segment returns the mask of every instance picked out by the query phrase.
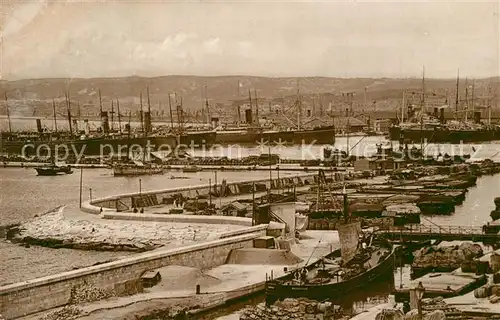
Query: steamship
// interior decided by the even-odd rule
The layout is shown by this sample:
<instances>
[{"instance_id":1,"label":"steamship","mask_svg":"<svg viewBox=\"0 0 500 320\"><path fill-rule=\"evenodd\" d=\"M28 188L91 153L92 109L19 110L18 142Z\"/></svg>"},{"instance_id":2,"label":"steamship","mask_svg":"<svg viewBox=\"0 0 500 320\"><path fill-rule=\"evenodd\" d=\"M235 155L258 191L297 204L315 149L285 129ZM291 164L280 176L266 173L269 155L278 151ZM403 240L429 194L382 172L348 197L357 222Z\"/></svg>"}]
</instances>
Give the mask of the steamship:
<instances>
[{"instance_id":1,"label":"steamship","mask_svg":"<svg viewBox=\"0 0 500 320\"><path fill-rule=\"evenodd\" d=\"M113 153L124 152L131 146L138 146L143 147L149 144L152 152L161 145L168 145L174 148L177 138L173 135L151 135L147 137L142 134L132 132L129 124L125 124L125 133L113 132L110 129L108 119L108 112L104 111L101 114L102 126L98 132L91 133L87 120L85 120L85 130L78 130L77 121L70 122L70 132L52 132L43 130L40 119L36 119L37 127L37 132L26 134L27 133L2 132L1 147L2 152L10 154L21 154L25 156L38 155L49 155L51 151L50 148L56 148L59 152L63 151L72 154L88 156L105 156ZM145 112L145 131L151 130L151 122L147 112Z\"/></svg>"},{"instance_id":2,"label":"steamship","mask_svg":"<svg viewBox=\"0 0 500 320\"><path fill-rule=\"evenodd\" d=\"M465 105L459 110L460 101L459 92L459 76L457 76L455 106L454 114L455 120L451 121L446 121L444 115L445 109L449 108L446 101L444 106L434 108L433 114L427 114L425 100L425 77L422 78L422 92L421 103L419 112L417 112L417 107L410 104L407 107L406 122L402 122L389 128L389 139L398 141L411 143L419 142L436 143L449 143L476 142L496 140L500 140L500 126L491 124L491 105L488 106L488 118L487 125L481 121L481 110L475 108L474 101L474 85L472 85L472 99L469 100L468 86L466 87L465 96ZM405 102L403 102L401 116L404 117L404 113ZM470 114L474 115L472 121L468 118ZM469 110L469 103L473 105Z\"/></svg>"},{"instance_id":3,"label":"steamship","mask_svg":"<svg viewBox=\"0 0 500 320\"><path fill-rule=\"evenodd\" d=\"M483 124L481 121L481 111L474 111L474 121L445 121L444 116L444 111L446 107L434 108L434 115L422 114L419 119L413 115L412 108L409 108L408 113L410 120L394 125L389 128L389 136L391 140L397 140L412 143L418 143L422 141L426 141L430 143L443 143L478 142L485 141L500 140L500 127L495 125Z\"/></svg>"},{"instance_id":4,"label":"steamship","mask_svg":"<svg viewBox=\"0 0 500 320\"><path fill-rule=\"evenodd\" d=\"M256 120L253 119L252 108L245 110L245 120L246 124L242 126L230 128L224 128L218 127L216 130L216 142L220 144L259 144L263 143L280 144L310 144L314 143L319 144L335 144L335 126L326 126L303 129L298 124L296 128L283 129L281 128L278 129L266 128L259 125L258 116L256 113Z\"/></svg>"}]
</instances>

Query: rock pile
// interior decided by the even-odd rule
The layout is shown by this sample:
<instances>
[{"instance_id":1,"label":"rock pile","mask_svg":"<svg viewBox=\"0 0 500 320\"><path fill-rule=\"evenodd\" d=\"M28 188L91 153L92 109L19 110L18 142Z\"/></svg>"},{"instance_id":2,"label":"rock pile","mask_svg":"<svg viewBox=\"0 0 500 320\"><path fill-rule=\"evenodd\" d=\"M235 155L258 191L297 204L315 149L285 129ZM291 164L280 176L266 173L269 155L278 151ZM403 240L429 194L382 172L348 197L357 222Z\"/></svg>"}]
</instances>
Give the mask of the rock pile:
<instances>
[{"instance_id":1,"label":"rock pile","mask_svg":"<svg viewBox=\"0 0 500 320\"><path fill-rule=\"evenodd\" d=\"M83 312L78 308L74 306L65 306L65 307L47 314L38 320L67 320L76 319L78 315L79 315Z\"/></svg>"},{"instance_id":2,"label":"rock pile","mask_svg":"<svg viewBox=\"0 0 500 320\"><path fill-rule=\"evenodd\" d=\"M105 299L114 296L114 292L111 290L106 290L99 288L92 284L86 283L81 284L73 287L71 291L70 304L75 304L87 302L91 302Z\"/></svg>"},{"instance_id":3,"label":"rock pile","mask_svg":"<svg viewBox=\"0 0 500 320\"><path fill-rule=\"evenodd\" d=\"M220 233L240 229L244 226L227 225L183 223L159 223L147 221L133 221L135 222L117 220L111 221L72 217L65 214L63 208L55 212L51 212L22 223L11 236L11 241L56 248L67 248L87 250L144 252L164 245L181 246L198 242L216 239Z\"/></svg>"},{"instance_id":4,"label":"rock pile","mask_svg":"<svg viewBox=\"0 0 500 320\"><path fill-rule=\"evenodd\" d=\"M446 268L455 269L460 267L465 262L473 261L473 259L483 255L483 251L480 245L465 242L459 245L447 247L441 247L433 246L422 248L414 253L414 260L411 268Z\"/></svg>"},{"instance_id":5,"label":"rock pile","mask_svg":"<svg viewBox=\"0 0 500 320\"><path fill-rule=\"evenodd\" d=\"M330 319L334 319L334 310L331 303L323 303L301 298L299 299L286 299L282 301L278 301L274 305L267 307L263 303L244 309L240 316L240 320L270 320L293 319L298 319L302 320L304 319L313 318L315 314L322 314L325 320Z\"/></svg>"}]
</instances>

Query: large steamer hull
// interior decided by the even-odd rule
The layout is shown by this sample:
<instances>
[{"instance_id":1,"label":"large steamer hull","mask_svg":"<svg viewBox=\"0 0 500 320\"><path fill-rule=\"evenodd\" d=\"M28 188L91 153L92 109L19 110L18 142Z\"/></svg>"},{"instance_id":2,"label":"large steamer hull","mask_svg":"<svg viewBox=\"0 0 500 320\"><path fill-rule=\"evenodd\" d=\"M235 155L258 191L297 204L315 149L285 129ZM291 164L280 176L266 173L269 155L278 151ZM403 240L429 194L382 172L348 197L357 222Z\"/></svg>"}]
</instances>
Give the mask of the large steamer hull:
<instances>
[{"instance_id":1,"label":"large steamer hull","mask_svg":"<svg viewBox=\"0 0 500 320\"><path fill-rule=\"evenodd\" d=\"M318 144L335 144L335 129L332 127L330 128L312 130L298 131L294 132L294 144L309 144L313 143Z\"/></svg>"},{"instance_id":2,"label":"large steamer hull","mask_svg":"<svg viewBox=\"0 0 500 320\"><path fill-rule=\"evenodd\" d=\"M215 144L216 142L216 132L214 131L212 132L190 132L184 135L180 136L179 141L180 144L188 146L199 147L209 147Z\"/></svg>"},{"instance_id":3,"label":"large steamer hull","mask_svg":"<svg viewBox=\"0 0 500 320\"><path fill-rule=\"evenodd\" d=\"M420 143L421 139L428 142L443 143L479 142L484 141L500 140L500 130L430 130L408 129L401 129L398 127L392 127L389 131L391 140L398 140L403 139L412 143Z\"/></svg>"},{"instance_id":4,"label":"large steamer hull","mask_svg":"<svg viewBox=\"0 0 500 320\"><path fill-rule=\"evenodd\" d=\"M164 137L149 137L147 138L141 137L106 139L101 138L67 141L33 141L31 142L17 141L12 142L8 141L4 141L1 147L2 151L11 154L20 154L26 156L46 156L54 152L90 156L104 156L114 154L126 154L128 150L134 150L148 148L152 151L157 150L160 145L172 147L175 146L175 138L172 136Z\"/></svg>"},{"instance_id":5,"label":"large steamer hull","mask_svg":"<svg viewBox=\"0 0 500 320\"><path fill-rule=\"evenodd\" d=\"M366 289L367 284L386 281L393 279L395 252L394 247L391 253L379 264L373 268L355 277L345 281L335 283L320 285L285 285L281 284L276 281L270 281L266 283L265 293L267 303L271 304L278 300L282 300L288 298L307 298L320 301L326 300L335 301L341 301L346 295L357 291Z\"/></svg>"},{"instance_id":6,"label":"large steamer hull","mask_svg":"<svg viewBox=\"0 0 500 320\"><path fill-rule=\"evenodd\" d=\"M259 144L263 142L266 143L271 142L271 144L309 144L313 143L318 144L333 144L335 141L335 132L334 128L327 128L325 129L306 130L296 131L274 131L257 133L251 132L235 132L233 133L229 132L217 133L216 138L217 143L224 144Z\"/></svg>"}]
</instances>

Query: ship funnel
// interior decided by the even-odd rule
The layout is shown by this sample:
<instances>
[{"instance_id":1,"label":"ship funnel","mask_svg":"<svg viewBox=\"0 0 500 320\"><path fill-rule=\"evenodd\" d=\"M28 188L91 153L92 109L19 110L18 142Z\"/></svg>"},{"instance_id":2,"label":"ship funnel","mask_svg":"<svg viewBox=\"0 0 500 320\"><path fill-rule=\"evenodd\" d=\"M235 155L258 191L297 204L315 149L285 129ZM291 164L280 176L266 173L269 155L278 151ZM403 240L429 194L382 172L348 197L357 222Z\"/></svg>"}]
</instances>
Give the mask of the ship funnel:
<instances>
[{"instance_id":1,"label":"ship funnel","mask_svg":"<svg viewBox=\"0 0 500 320\"><path fill-rule=\"evenodd\" d=\"M438 111L439 113L438 108L435 107L434 110L434 117L437 118L438 118Z\"/></svg>"},{"instance_id":2,"label":"ship funnel","mask_svg":"<svg viewBox=\"0 0 500 320\"><path fill-rule=\"evenodd\" d=\"M439 119L440 117L440 122L443 123L445 122L444 114L444 110L446 109L442 108L440 110L440 115Z\"/></svg>"},{"instance_id":3,"label":"ship funnel","mask_svg":"<svg viewBox=\"0 0 500 320\"><path fill-rule=\"evenodd\" d=\"M480 123L481 121L481 112L479 111L475 111L474 114L474 120L476 123Z\"/></svg>"},{"instance_id":4,"label":"ship funnel","mask_svg":"<svg viewBox=\"0 0 500 320\"><path fill-rule=\"evenodd\" d=\"M409 120L412 116L413 118L413 107L412 105L408 105L408 113L407 111L408 115L407 117Z\"/></svg>"},{"instance_id":5,"label":"ship funnel","mask_svg":"<svg viewBox=\"0 0 500 320\"><path fill-rule=\"evenodd\" d=\"M102 129L104 133L104 134L108 134L109 132L108 111L102 111L101 113Z\"/></svg>"},{"instance_id":6,"label":"ship funnel","mask_svg":"<svg viewBox=\"0 0 500 320\"><path fill-rule=\"evenodd\" d=\"M73 124L73 130L77 133L79 133L78 123L77 119L74 119L72 120Z\"/></svg>"},{"instance_id":7,"label":"ship funnel","mask_svg":"<svg viewBox=\"0 0 500 320\"><path fill-rule=\"evenodd\" d=\"M149 132L148 133L152 131L151 114L148 110L147 112L144 112L144 126L145 132Z\"/></svg>"},{"instance_id":8,"label":"ship funnel","mask_svg":"<svg viewBox=\"0 0 500 320\"><path fill-rule=\"evenodd\" d=\"M41 121L41 119L36 119L37 131L40 133L43 131Z\"/></svg>"},{"instance_id":9,"label":"ship funnel","mask_svg":"<svg viewBox=\"0 0 500 320\"><path fill-rule=\"evenodd\" d=\"M245 112L245 120L247 124L251 124L252 122L252 110L250 109L246 109Z\"/></svg>"},{"instance_id":10,"label":"ship funnel","mask_svg":"<svg viewBox=\"0 0 500 320\"><path fill-rule=\"evenodd\" d=\"M85 118L84 123L85 134L88 135L90 134L90 128L88 119L86 119Z\"/></svg>"},{"instance_id":11,"label":"ship funnel","mask_svg":"<svg viewBox=\"0 0 500 320\"><path fill-rule=\"evenodd\" d=\"M212 117L211 120L212 126L213 128L217 128L219 125L219 118L217 117Z\"/></svg>"}]
</instances>

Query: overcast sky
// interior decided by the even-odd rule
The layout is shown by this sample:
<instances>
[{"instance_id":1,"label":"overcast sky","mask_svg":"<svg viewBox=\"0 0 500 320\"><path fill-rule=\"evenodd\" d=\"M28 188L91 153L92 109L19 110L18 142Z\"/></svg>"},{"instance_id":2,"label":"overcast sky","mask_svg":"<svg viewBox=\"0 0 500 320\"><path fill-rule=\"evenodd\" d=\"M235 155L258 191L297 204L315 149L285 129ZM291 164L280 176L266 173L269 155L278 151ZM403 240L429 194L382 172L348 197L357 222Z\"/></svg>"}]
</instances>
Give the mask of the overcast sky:
<instances>
[{"instance_id":1,"label":"overcast sky","mask_svg":"<svg viewBox=\"0 0 500 320\"><path fill-rule=\"evenodd\" d=\"M3 0L4 16L2 20L3 52L2 67L3 79L55 77L107 77L132 75L153 76L172 74L215 75L241 74L267 76L399 77L420 77L423 64L427 77L456 77L458 67L462 76L482 77L499 75L499 1L484 2L430 1L367 2L339 1L220 1L216 2L152 1L65 1Z\"/></svg>"}]
</instances>

